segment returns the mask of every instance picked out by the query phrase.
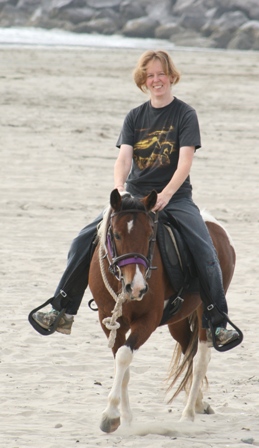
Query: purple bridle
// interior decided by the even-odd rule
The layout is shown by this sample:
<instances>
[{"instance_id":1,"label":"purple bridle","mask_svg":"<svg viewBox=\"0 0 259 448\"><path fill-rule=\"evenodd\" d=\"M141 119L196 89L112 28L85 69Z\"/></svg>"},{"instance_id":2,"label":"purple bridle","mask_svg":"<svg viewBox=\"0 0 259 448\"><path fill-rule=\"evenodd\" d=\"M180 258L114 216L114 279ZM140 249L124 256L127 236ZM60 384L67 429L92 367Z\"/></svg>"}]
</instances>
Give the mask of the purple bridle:
<instances>
[{"instance_id":1,"label":"purple bridle","mask_svg":"<svg viewBox=\"0 0 259 448\"><path fill-rule=\"evenodd\" d=\"M135 209L132 210L124 210L117 212L112 213L110 219L110 224L108 228L107 235L107 249L106 251L109 264L109 269L112 274L120 281L122 280L121 268L127 265L132 264L140 264L144 266L146 270L145 277L147 278L151 276L150 271L157 268L151 266L156 238L157 222L157 215L155 214L153 219L149 213L143 210ZM153 234L149 244L148 256L147 257L139 253L127 253L119 256L117 255L116 246L112 230L112 226L111 221L114 216L125 214L129 213L144 213L151 221L152 226L153 230Z\"/></svg>"}]
</instances>

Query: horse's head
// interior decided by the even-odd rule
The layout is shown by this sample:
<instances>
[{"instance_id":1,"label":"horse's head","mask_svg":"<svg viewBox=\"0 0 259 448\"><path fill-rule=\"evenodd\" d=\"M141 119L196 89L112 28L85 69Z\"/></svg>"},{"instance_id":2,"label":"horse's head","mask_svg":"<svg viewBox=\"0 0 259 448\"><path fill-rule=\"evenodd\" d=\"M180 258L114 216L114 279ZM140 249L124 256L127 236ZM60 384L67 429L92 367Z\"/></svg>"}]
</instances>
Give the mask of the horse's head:
<instances>
[{"instance_id":1,"label":"horse's head","mask_svg":"<svg viewBox=\"0 0 259 448\"><path fill-rule=\"evenodd\" d=\"M121 196L116 188L110 195L111 212L107 240L108 254L111 261L110 269L122 283L123 291L129 300L141 300L147 291L148 287L146 278L149 272L151 262L155 236L154 233L154 217L150 212L153 208L157 199L157 194L154 190L147 196L141 200L128 195Z\"/></svg>"}]
</instances>

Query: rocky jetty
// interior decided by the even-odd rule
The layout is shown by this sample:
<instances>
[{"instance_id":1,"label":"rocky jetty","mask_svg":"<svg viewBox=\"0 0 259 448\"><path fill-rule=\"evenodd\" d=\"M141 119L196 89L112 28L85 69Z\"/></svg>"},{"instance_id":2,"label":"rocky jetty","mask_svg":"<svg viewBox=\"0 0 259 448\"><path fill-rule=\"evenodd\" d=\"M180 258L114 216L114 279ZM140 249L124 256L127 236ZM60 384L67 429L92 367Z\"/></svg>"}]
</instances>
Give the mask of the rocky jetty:
<instances>
[{"instance_id":1,"label":"rocky jetty","mask_svg":"<svg viewBox=\"0 0 259 448\"><path fill-rule=\"evenodd\" d=\"M56 28L78 33L120 34L128 37L155 38L170 40L177 45L248 50L259 50L259 0L253 0L101 0L0 0L0 27L38 27L48 29Z\"/></svg>"}]
</instances>

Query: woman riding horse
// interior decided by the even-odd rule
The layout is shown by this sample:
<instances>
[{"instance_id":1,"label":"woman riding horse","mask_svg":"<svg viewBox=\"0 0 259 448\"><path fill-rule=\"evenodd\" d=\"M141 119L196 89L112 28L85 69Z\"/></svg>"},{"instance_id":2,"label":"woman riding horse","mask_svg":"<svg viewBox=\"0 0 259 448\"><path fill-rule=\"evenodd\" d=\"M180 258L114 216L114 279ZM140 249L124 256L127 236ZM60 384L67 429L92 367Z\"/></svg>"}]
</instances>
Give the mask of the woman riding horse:
<instances>
[{"instance_id":1,"label":"woman riding horse","mask_svg":"<svg viewBox=\"0 0 259 448\"><path fill-rule=\"evenodd\" d=\"M114 170L114 185L122 195L125 190L135 197L144 197L153 190L157 191L157 201L152 210L164 213L174 218L189 249L194 260L199 280L201 298L204 306L203 325L207 330L207 339L223 346L239 338L239 333L235 330L226 328L228 311L218 258L209 233L198 208L194 203L192 197L192 187L189 176L195 151L201 146L198 119L194 109L173 95L172 86L178 83L180 75L168 53L164 51L147 51L141 57L134 71L134 79L137 86L144 92L149 92L150 99L129 112L125 119L117 144L120 149ZM96 234L96 229L102 218L102 213L96 220L84 228L73 242L68 257L68 264L54 295L49 301L54 308L48 313L38 311L33 314L35 328L47 334L56 331L66 334L70 334L73 321L78 310L88 282L88 276L94 238ZM60 314L62 308L65 312Z\"/></svg>"}]
</instances>

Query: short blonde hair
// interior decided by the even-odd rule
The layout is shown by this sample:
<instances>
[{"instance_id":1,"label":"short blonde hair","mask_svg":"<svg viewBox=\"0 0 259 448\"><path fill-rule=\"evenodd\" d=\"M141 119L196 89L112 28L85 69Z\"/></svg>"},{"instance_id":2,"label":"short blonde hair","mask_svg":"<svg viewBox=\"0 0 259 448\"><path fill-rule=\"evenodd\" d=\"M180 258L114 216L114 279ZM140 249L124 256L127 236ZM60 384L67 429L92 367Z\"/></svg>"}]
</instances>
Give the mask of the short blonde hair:
<instances>
[{"instance_id":1,"label":"short blonde hair","mask_svg":"<svg viewBox=\"0 0 259 448\"><path fill-rule=\"evenodd\" d=\"M148 50L141 56L133 73L133 77L136 84L143 92L146 92L146 85L145 87L147 77L146 68L149 62L155 60L159 60L161 63L164 71L167 76L171 76L172 80L172 84L174 85L178 83L180 79L180 73L174 64L171 57L166 51L162 50L158 50L156 51L152 50Z\"/></svg>"}]
</instances>

